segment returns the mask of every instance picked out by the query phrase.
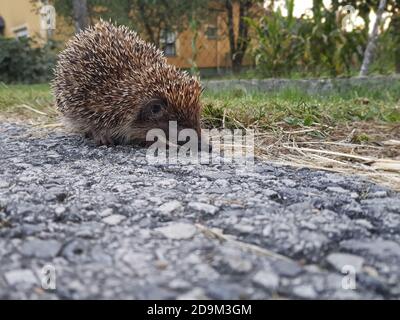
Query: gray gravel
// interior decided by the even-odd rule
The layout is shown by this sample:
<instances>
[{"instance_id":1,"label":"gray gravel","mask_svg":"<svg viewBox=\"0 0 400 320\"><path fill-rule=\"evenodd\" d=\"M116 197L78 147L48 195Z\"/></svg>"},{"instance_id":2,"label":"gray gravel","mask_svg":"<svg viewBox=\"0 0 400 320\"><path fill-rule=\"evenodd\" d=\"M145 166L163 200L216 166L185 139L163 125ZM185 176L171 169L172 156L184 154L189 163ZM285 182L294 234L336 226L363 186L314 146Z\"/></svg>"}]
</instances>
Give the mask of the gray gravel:
<instances>
[{"instance_id":1,"label":"gray gravel","mask_svg":"<svg viewBox=\"0 0 400 320\"><path fill-rule=\"evenodd\" d=\"M400 194L361 179L306 169L298 170L257 162L253 171L239 173L230 165L185 166L171 165L147 165L144 151L128 147L97 147L79 137L51 131L42 131L21 125L1 123L0 132L0 299L126 298L141 299L199 299L332 298L337 299L384 298L400 298ZM56 269L56 290L42 289L42 268L48 264ZM343 265L352 265L356 274L356 290L346 290L341 286L344 280Z\"/></svg>"}]
</instances>

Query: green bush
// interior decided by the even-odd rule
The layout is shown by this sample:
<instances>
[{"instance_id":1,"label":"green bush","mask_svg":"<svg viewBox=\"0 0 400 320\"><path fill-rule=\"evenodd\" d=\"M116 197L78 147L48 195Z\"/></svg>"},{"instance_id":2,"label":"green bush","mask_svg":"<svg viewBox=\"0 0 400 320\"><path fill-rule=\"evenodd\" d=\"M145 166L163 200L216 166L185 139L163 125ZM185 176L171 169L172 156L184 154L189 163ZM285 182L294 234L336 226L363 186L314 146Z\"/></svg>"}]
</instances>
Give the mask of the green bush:
<instances>
[{"instance_id":1,"label":"green bush","mask_svg":"<svg viewBox=\"0 0 400 320\"><path fill-rule=\"evenodd\" d=\"M48 81L52 76L52 70L55 64L56 56L53 43L49 43L44 46L40 46L33 40L28 38L14 39L4 38L0 37L0 82L9 83L42 83Z\"/></svg>"},{"instance_id":2,"label":"green bush","mask_svg":"<svg viewBox=\"0 0 400 320\"><path fill-rule=\"evenodd\" d=\"M252 52L256 62L258 72L264 77L291 76L297 75L304 76L349 76L360 68L363 52L367 39L363 31L356 29L352 32L346 33L341 30L341 25L337 20L335 11L323 10L318 17L310 18L305 17L297 18L293 16L294 0L287 0L287 12L285 16L279 9L273 14L265 15L258 19L246 19L255 34L256 40Z\"/></svg>"},{"instance_id":3,"label":"green bush","mask_svg":"<svg viewBox=\"0 0 400 320\"><path fill-rule=\"evenodd\" d=\"M288 7L289 15L285 18L280 9L272 15L267 15L263 16L259 19L246 19L247 23L252 27L255 32L256 38L256 45L253 49L252 53L254 56L257 67L257 71L263 76L269 77L284 76L298 69L304 47L304 41L299 34L299 27L292 14L294 7L294 1L291 1L291 7Z\"/></svg>"}]
</instances>

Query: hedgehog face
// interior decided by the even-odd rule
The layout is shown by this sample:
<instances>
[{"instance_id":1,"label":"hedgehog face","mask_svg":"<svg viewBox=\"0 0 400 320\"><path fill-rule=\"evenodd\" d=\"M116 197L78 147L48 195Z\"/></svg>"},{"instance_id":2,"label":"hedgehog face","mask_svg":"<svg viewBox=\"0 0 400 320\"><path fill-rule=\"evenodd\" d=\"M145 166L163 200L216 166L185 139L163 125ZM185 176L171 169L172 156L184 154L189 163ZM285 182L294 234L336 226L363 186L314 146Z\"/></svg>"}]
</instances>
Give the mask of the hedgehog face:
<instances>
[{"instance_id":1,"label":"hedgehog face","mask_svg":"<svg viewBox=\"0 0 400 320\"><path fill-rule=\"evenodd\" d=\"M161 129L167 138L168 140L169 132L169 126L171 121L177 122L178 127L178 131L185 129L194 129L198 135L199 139L201 139L200 117L199 111L195 113L191 112L186 114L181 112L176 112L183 109L178 106L178 107L164 98L156 98L152 98L143 103L138 114L137 114L136 118L131 125L132 130L131 133L135 141L143 145L147 145L153 142L146 143L146 138L147 132L153 129ZM190 110L200 110L200 106L195 108L192 106L187 108Z\"/></svg>"},{"instance_id":2,"label":"hedgehog face","mask_svg":"<svg viewBox=\"0 0 400 320\"><path fill-rule=\"evenodd\" d=\"M147 123L145 122L151 123L167 121L168 119L167 107L166 103L162 99L156 98L157 99L152 99L149 101L141 108L138 120Z\"/></svg>"}]
</instances>

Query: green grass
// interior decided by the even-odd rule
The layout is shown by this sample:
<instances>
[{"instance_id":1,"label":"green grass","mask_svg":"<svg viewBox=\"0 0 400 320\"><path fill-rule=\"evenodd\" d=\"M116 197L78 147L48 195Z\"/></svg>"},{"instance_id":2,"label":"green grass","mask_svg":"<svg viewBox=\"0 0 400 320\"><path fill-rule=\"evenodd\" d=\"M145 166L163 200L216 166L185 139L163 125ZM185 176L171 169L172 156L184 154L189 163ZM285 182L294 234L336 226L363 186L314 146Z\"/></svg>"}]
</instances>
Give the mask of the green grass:
<instances>
[{"instance_id":1,"label":"green grass","mask_svg":"<svg viewBox=\"0 0 400 320\"><path fill-rule=\"evenodd\" d=\"M241 89L215 93L206 93L204 97L205 104L204 115L210 125L219 126L225 118L225 127L236 127L238 122L247 127L252 126L267 129L283 123L289 126L306 127L316 124L331 126L348 122L367 121L395 123L400 121L400 84L396 83L388 88L382 88L372 89L364 87L354 88L350 90L344 90L323 95L315 94L308 94L296 89L287 89L275 93L247 92Z\"/></svg>"},{"instance_id":2,"label":"green grass","mask_svg":"<svg viewBox=\"0 0 400 320\"><path fill-rule=\"evenodd\" d=\"M372 89L365 87L354 88L350 90L344 90L323 95L313 94L307 94L299 90L287 89L275 93L249 92L239 89L215 93L207 92L203 95L204 109L203 113L206 123L210 126L220 127L223 123L226 127L255 127L259 129L269 129L282 125L292 127L308 127L316 124L320 125L333 126L340 123L363 121L385 122L390 123L400 122L400 83L395 83L390 87ZM42 116L40 112L54 116L54 100L48 85L8 85L0 84L0 114L5 115L32 117ZM39 113L33 111L29 108L39 111Z\"/></svg>"},{"instance_id":3,"label":"green grass","mask_svg":"<svg viewBox=\"0 0 400 320\"><path fill-rule=\"evenodd\" d=\"M50 91L49 85L44 84L32 85L7 85L0 83L0 112L2 115L25 116L30 116L35 117L40 115L27 108L29 107L41 112L48 113L48 112L53 113L53 97Z\"/></svg>"}]
</instances>

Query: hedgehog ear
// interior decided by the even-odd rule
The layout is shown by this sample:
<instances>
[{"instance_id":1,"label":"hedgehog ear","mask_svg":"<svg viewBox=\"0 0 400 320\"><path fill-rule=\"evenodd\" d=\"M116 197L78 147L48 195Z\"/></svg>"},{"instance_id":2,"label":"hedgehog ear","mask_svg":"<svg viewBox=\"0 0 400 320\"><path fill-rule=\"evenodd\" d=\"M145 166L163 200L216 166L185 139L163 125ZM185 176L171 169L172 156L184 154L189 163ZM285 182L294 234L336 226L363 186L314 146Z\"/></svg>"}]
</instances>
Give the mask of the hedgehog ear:
<instances>
[{"instance_id":1,"label":"hedgehog ear","mask_svg":"<svg viewBox=\"0 0 400 320\"><path fill-rule=\"evenodd\" d=\"M142 107L139 117L140 120L145 121L157 120L161 118L164 114L164 112L166 109L166 105L164 101L160 99L153 99L149 101Z\"/></svg>"}]
</instances>

